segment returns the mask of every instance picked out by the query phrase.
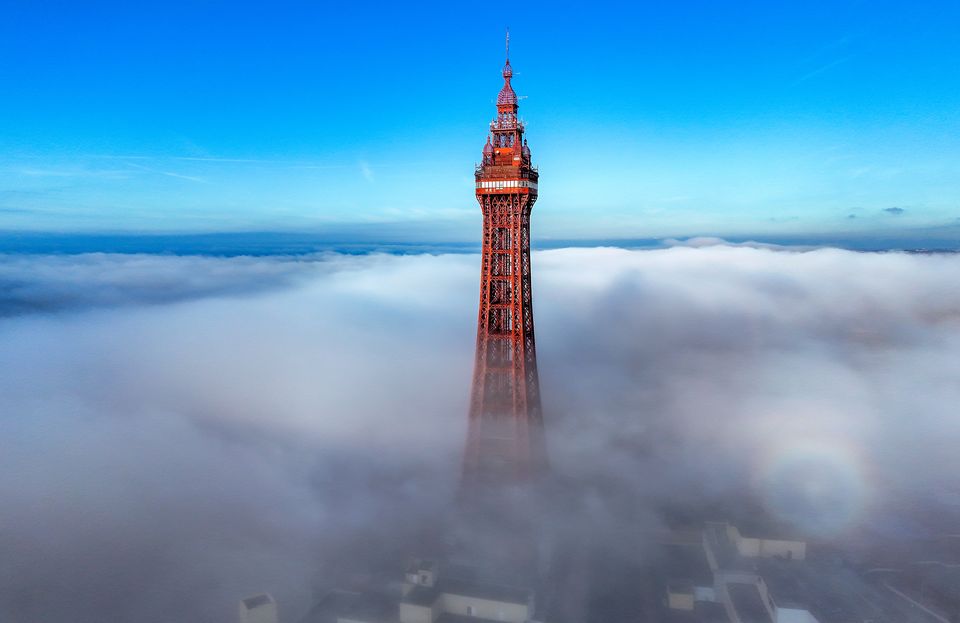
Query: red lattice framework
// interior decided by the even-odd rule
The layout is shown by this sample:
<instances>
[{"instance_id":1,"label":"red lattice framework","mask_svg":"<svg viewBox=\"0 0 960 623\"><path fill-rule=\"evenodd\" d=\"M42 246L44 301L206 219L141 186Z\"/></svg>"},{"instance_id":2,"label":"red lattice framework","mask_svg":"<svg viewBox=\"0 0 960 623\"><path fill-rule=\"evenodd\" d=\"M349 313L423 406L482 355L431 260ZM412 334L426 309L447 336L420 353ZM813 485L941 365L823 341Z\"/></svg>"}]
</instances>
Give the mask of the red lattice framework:
<instances>
[{"instance_id":1,"label":"red lattice framework","mask_svg":"<svg viewBox=\"0 0 960 623\"><path fill-rule=\"evenodd\" d=\"M482 163L475 168L476 194L483 213L483 237L476 355L464 467L465 482L523 482L542 470L546 462L533 318L530 251L530 215L538 193L538 171L531 163L530 151L523 137L524 125L517 117L517 98L511 86L512 70L508 59L503 69L504 85L497 98L498 117L490 124L490 134L484 147Z\"/></svg>"}]
</instances>

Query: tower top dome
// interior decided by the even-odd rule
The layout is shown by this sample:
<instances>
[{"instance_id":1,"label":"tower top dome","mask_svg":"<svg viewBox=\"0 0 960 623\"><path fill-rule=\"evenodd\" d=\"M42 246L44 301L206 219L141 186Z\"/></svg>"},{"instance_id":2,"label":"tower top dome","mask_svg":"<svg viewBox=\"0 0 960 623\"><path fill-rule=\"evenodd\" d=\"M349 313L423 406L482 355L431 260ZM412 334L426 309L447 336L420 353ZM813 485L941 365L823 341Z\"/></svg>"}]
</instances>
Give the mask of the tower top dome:
<instances>
[{"instance_id":1,"label":"tower top dome","mask_svg":"<svg viewBox=\"0 0 960 623\"><path fill-rule=\"evenodd\" d=\"M505 83L498 95L497 100L497 105L517 105L518 100L517 96L510 83L510 78L505 75Z\"/></svg>"}]
</instances>

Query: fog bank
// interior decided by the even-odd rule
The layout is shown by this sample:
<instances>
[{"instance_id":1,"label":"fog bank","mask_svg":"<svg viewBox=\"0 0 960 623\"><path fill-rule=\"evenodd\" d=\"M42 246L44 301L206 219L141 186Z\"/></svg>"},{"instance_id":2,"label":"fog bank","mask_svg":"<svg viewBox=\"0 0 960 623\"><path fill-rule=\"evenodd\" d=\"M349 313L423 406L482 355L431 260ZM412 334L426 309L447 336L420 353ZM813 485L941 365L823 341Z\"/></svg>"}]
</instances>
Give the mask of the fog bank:
<instances>
[{"instance_id":1,"label":"fog bank","mask_svg":"<svg viewBox=\"0 0 960 623\"><path fill-rule=\"evenodd\" d=\"M0 618L18 621L233 621L238 598L267 589L279 598L285 620L294 620L310 602L310 591L355 557L375 562L414 540L452 500L465 424L475 334L478 255L389 255L228 258L93 254L74 256L3 256L0 263L0 496ZM636 543L636 555L664 527L663 507L707 505L742 495L751 497L790 530L826 540L865 531L895 538L937 529L935 518L955 513L960 386L956 365L960 339L960 256L702 245L646 251L605 248L552 250L534 253L534 296L542 387L552 462L569 492L569 520ZM907 505L923 511L891 513Z\"/></svg>"}]
</instances>

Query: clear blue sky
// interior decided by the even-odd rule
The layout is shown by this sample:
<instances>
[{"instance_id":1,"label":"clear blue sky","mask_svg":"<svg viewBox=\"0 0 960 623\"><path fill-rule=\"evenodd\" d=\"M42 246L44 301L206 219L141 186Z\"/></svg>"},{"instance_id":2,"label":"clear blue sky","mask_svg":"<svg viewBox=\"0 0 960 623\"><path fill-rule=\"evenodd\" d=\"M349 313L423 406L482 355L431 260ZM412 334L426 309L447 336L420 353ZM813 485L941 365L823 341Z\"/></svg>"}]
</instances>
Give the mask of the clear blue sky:
<instances>
[{"instance_id":1,"label":"clear blue sky","mask_svg":"<svg viewBox=\"0 0 960 623\"><path fill-rule=\"evenodd\" d=\"M504 27L511 27L514 79L535 160L541 169L541 195L535 211L535 234L542 239L710 235L850 234L915 229L956 233L960 211L960 2L796 2L494 3L77 2L6 1L0 16L0 230L123 232L318 231L334 228L399 231L412 238L469 240L476 236L480 213L473 198L472 166L479 156L501 79Z\"/></svg>"}]
</instances>

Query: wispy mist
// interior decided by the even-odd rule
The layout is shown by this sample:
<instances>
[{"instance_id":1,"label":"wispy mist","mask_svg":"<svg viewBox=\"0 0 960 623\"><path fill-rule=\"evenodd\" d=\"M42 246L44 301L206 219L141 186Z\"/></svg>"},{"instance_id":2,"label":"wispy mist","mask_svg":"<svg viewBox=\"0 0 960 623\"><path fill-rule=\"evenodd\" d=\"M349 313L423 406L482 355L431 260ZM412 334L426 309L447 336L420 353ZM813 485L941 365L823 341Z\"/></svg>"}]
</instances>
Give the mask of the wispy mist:
<instances>
[{"instance_id":1,"label":"wispy mist","mask_svg":"<svg viewBox=\"0 0 960 623\"><path fill-rule=\"evenodd\" d=\"M286 620L294 620L310 602L312 590L359 560L376 561L411 546L447 507L456 485L472 366L479 262L474 255L330 255L296 257L6 256L0 266L0 416L4 430L0 449L0 619L48 621L231 621L238 597L266 589L278 596ZM954 412L960 393L955 364L960 343L960 256L951 255L863 254L826 249L797 251L720 245L647 251L564 249L534 254L534 293L539 357L552 462L569 497L565 522L616 535L639 557L677 507L721 507L735 496L752 499L787 528L818 539L840 538L854 530L893 538L935 529L929 513L903 512L906 501L945 514L960 504L951 492L960 427Z\"/></svg>"}]
</instances>

